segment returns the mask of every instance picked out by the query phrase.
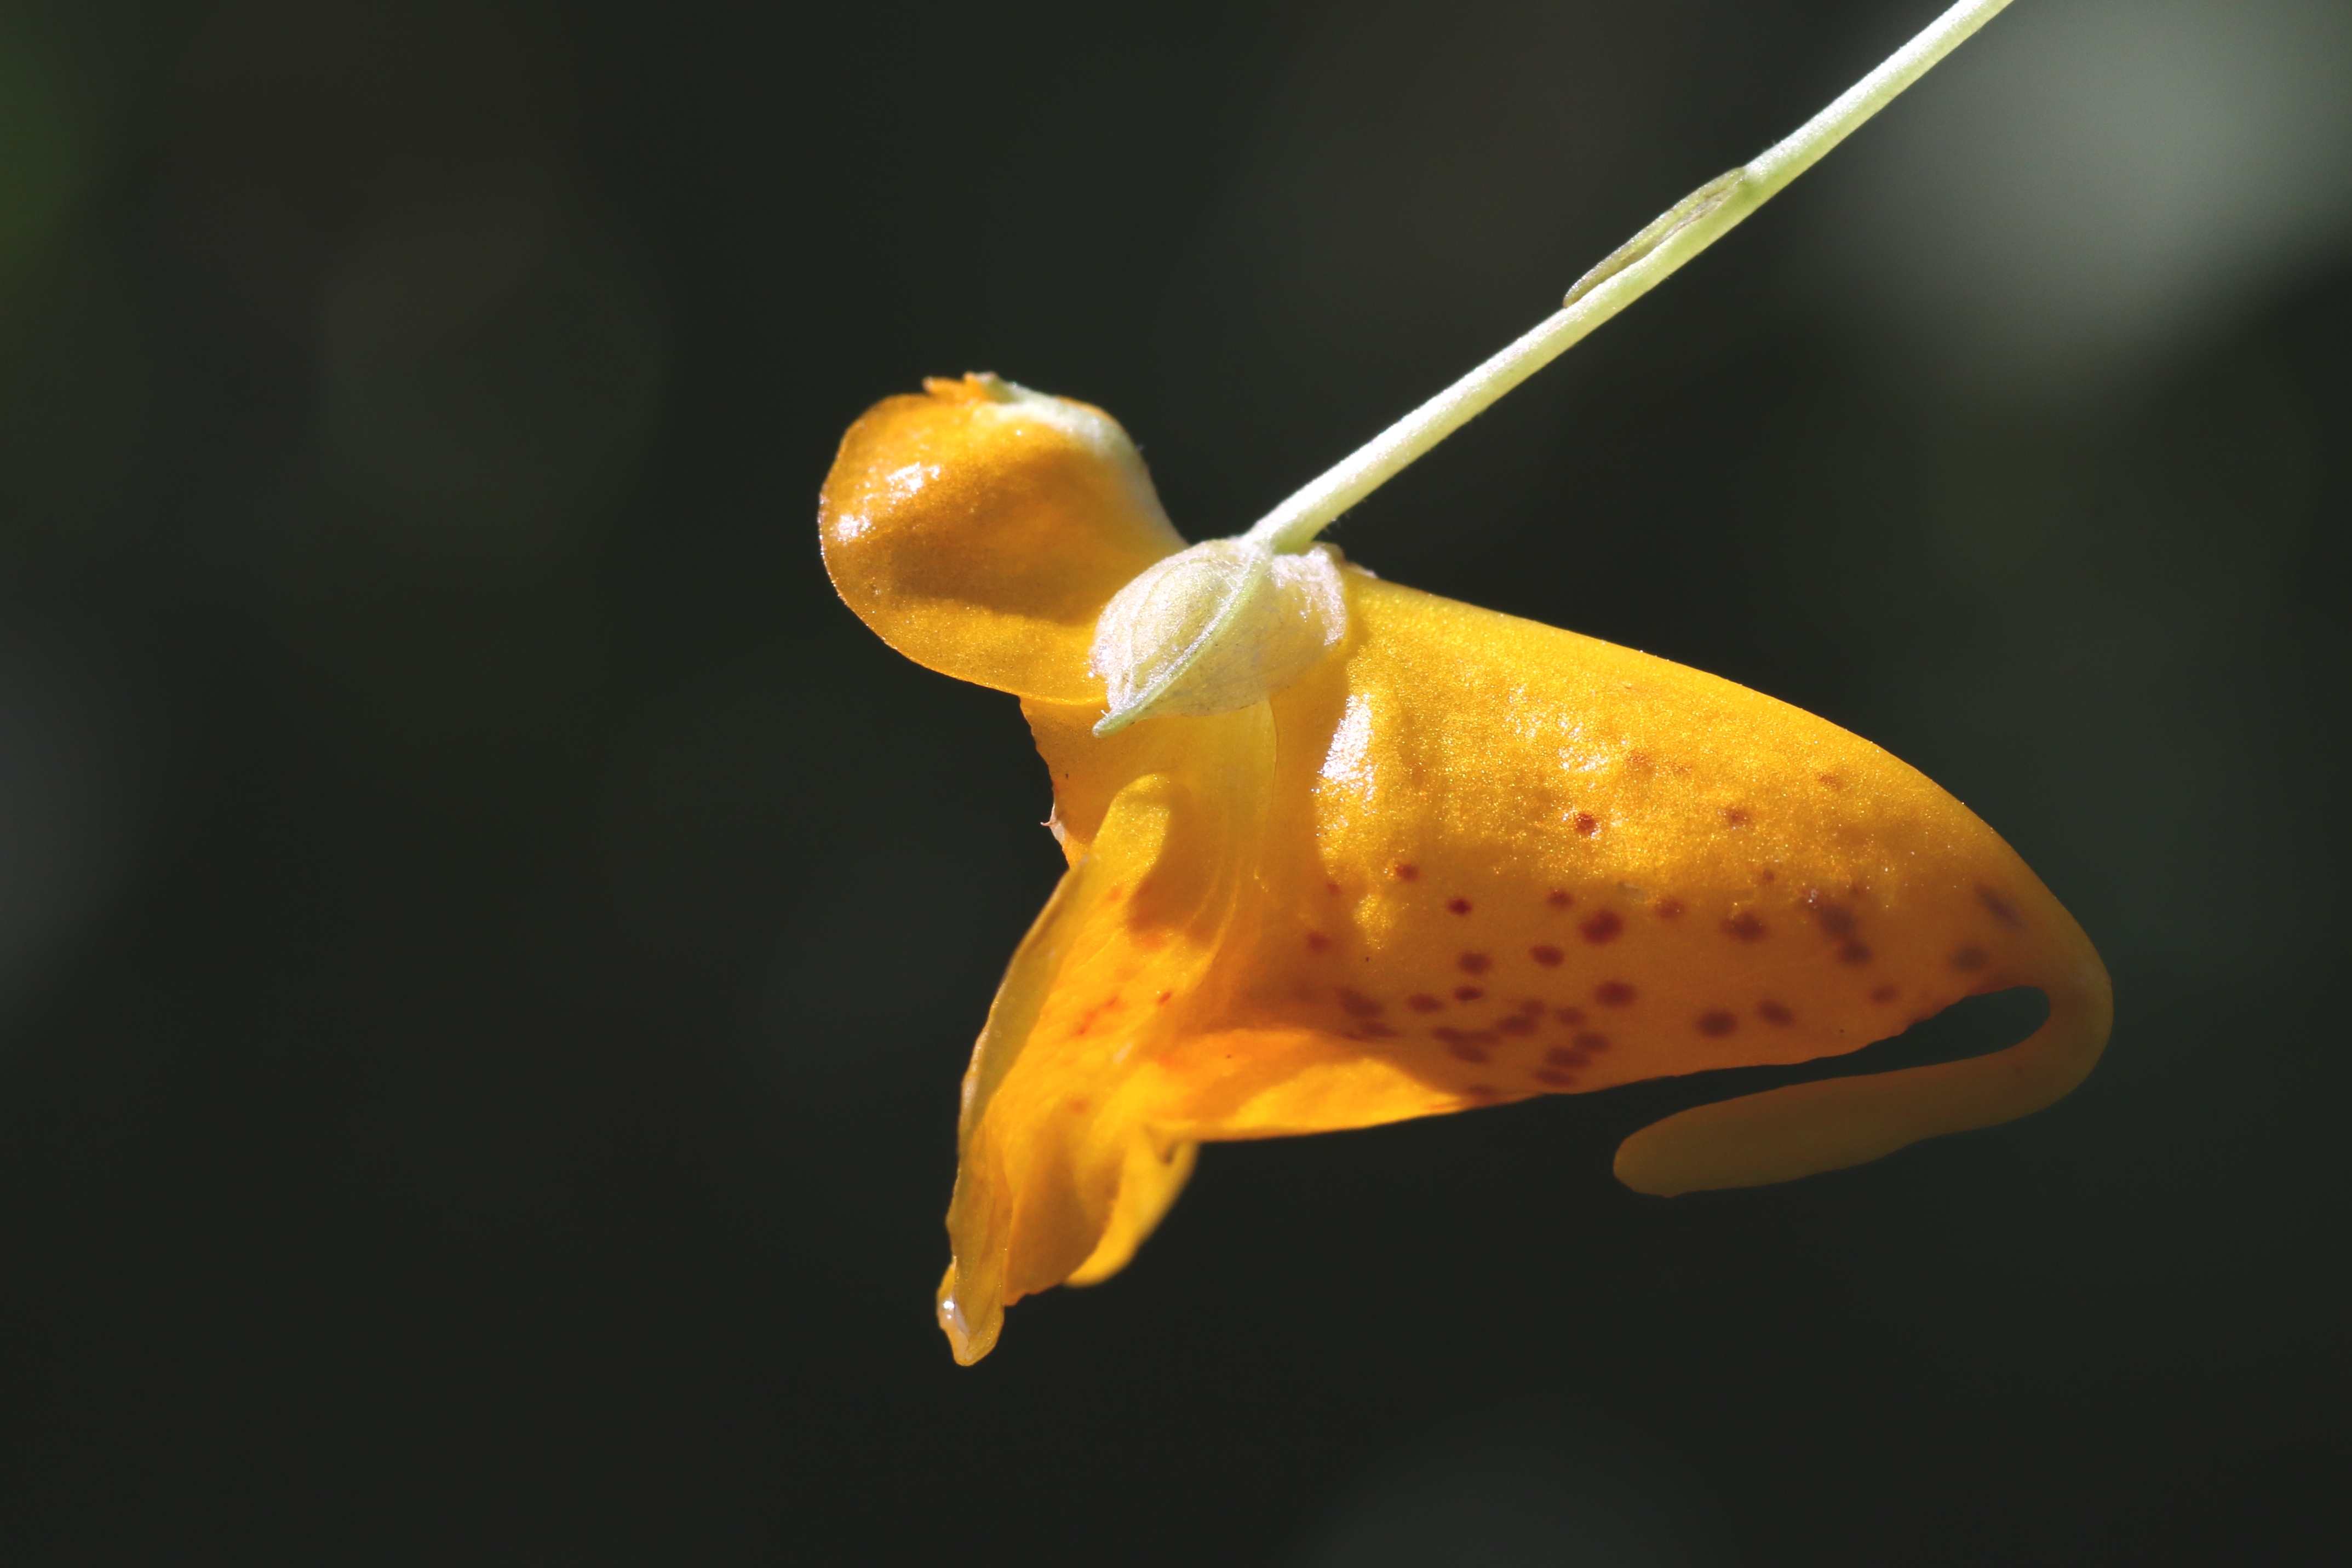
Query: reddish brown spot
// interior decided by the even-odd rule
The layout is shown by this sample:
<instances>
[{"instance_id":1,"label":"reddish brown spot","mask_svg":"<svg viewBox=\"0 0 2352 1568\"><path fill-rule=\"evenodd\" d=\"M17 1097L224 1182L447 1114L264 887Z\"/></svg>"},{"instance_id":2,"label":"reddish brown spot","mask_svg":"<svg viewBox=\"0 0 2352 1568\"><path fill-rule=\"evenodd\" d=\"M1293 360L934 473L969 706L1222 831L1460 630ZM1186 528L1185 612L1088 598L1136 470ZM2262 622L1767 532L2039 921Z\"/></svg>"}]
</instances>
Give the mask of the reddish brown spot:
<instances>
[{"instance_id":1,"label":"reddish brown spot","mask_svg":"<svg viewBox=\"0 0 2352 1568\"><path fill-rule=\"evenodd\" d=\"M1513 1015L1498 1019L1495 1027L1501 1033L1517 1036L1533 1035L1538 1026L1536 1021L1523 1015Z\"/></svg>"},{"instance_id":2,"label":"reddish brown spot","mask_svg":"<svg viewBox=\"0 0 2352 1568\"><path fill-rule=\"evenodd\" d=\"M1728 1035L1736 1030L1738 1023L1736 1016L1728 1010L1717 1009L1703 1013L1696 1021L1696 1027L1702 1035L1717 1038Z\"/></svg>"},{"instance_id":3,"label":"reddish brown spot","mask_svg":"<svg viewBox=\"0 0 2352 1568\"><path fill-rule=\"evenodd\" d=\"M1326 951L1330 945L1328 936L1322 933L1310 931L1306 935L1305 943L1309 951L1318 953Z\"/></svg>"},{"instance_id":4,"label":"reddish brown spot","mask_svg":"<svg viewBox=\"0 0 2352 1568\"><path fill-rule=\"evenodd\" d=\"M1067 1109L1072 1114L1085 1114L1089 1108L1089 1101L1082 1097L1071 1098L1066 1103Z\"/></svg>"},{"instance_id":5,"label":"reddish brown spot","mask_svg":"<svg viewBox=\"0 0 2352 1568\"><path fill-rule=\"evenodd\" d=\"M1764 922L1752 913L1744 913L1722 922L1722 929L1727 936L1742 942L1752 943L1762 940L1769 932Z\"/></svg>"},{"instance_id":6,"label":"reddish brown spot","mask_svg":"<svg viewBox=\"0 0 2352 1568\"><path fill-rule=\"evenodd\" d=\"M1669 895L1659 900L1654 906L1654 911L1659 917L1669 920L1677 919L1686 912L1686 904L1680 898Z\"/></svg>"},{"instance_id":7,"label":"reddish brown spot","mask_svg":"<svg viewBox=\"0 0 2352 1568\"><path fill-rule=\"evenodd\" d=\"M1157 994L1155 1000L1155 1005L1163 1006L1168 1004L1172 999L1172 991L1163 990Z\"/></svg>"},{"instance_id":8,"label":"reddish brown spot","mask_svg":"<svg viewBox=\"0 0 2352 1568\"><path fill-rule=\"evenodd\" d=\"M1580 1068L1587 1064L1587 1059L1579 1052L1565 1047L1556 1047L1546 1052L1545 1061L1553 1066L1571 1069Z\"/></svg>"},{"instance_id":9,"label":"reddish brown spot","mask_svg":"<svg viewBox=\"0 0 2352 1568\"><path fill-rule=\"evenodd\" d=\"M1466 985L1455 987L1453 994L1457 1001L1465 1003L1474 1002L1484 998L1486 994L1481 988Z\"/></svg>"},{"instance_id":10,"label":"reddish brown spot","mask_svg":"<svg viewBox=\"0 0 2352 1568\"><path fill-rule=\"evenodd\" d=\"M1595 1054L1603 1053L1612 1049L1611 1038L1600 1032L1587 1031L1575 1035L1572 1044L1576 1051Z\"/></svg>"},{"instance_id":11,"label":"reddish brown spot","mask_svg":"<svg viewBox=\"0 0 2352 1568\"><path fill-rule=\"evenodd\" d=\"M1565 909L1572 906L1574 900L1572 894L1563 890L1553 890L1547 895L1547 903L1552 909Z\"/></svg>"},{"instance_id":12,"label":"reddish brown spot","mask_svg":"<svg viewBox=\"0 0 2352 1568\"><path fill-rule=\"evenodd\" d=\"M1589 837L1596 835L1600 828L1600 822L1595 816L1588 812L1577 812L1572 819L1574 828L1580 834Z\"/></svg>"},{"instance_id":13,"label":"reddish brown spot","mask_svg":"<svg viewBox=\"0 0 2352 1568\"><path fill-rule=\"evenodd\" d=\"M1894 984L1885 984L1874 988L1871 993L1871 999L1874 1002L1882 1004L1891 1002L1895 999L1899 993L1899 988Z\"/></svg>"},{"instance_id":14,"label":"reddish brown spot","mask_svg":"<svg viewBox=\"0 0 2352 1568\"><path fill-rule=\"evenodd\" d=\"M1488 1031L1467 1031L1448 1028L1441 1028L1432 1032L1445 1044L1450 1054L1465 1061L1484 1063L1491 1060L1486 1048L1497 1042L1497 1037Z\"/></svg>"},{"instance_id":15,"label":"reddish brown spot","mask_svg":"<svg viewBox=\"0 0 2352 1568\"><path fill-rule=\"evenodd\" d=\"M1559 1022L1570 1026L1580 1025L1585 1021L1585 1014L1580 1008L1570 1006L1554 1009L1554 1015Z\"/></svg>"},{"instance_id":16,"label":"reddish brown spot","mask_svg":"<svg viewBox=\"0 0 2352 1568\"><path fill-rule=\"evenodd\" d=\"M1338 896L1341 892L1340 885L1335 882L1327 882L1326 886L1328 894Z\"/></svg>"},{"instance_id":17,"label":"reddish brown spot","mask_svg":"<svg viewBox=\"0 0 2352 1568\"><path fill-rule=\"evenodd\" d=\"M1594 945L1604 945L1616 939L1622 930L1622 922L1615 913L1604 910L1597 913L1582 922L1580 928L1585 940Z\"/></svg>"},{"instance_id":18,"label":"reddish brown spot","mask_svg":"<svg viewBox=\"0 0 2352 1568\"><path fill-rule=\"evenodd\" d=\"M1825 787L1833 790L1843 789L1844 782L1841 777L1833 773L1822 773L1817 776L1817 780Z\"/></svg>"},{"instance_id":19,"label":"reddish brown spot","mask_svg":"<svg viewBox=\"0 0 2352 1568\"><path fill-rule=\"evenodd\" d=\"M1391 875L1401 881L1412 881L1417 879L1420 873L1417 864L1400 862L1391 867Z\"/></svg>"},{"instance_id":20,"label":"reddish brown spot","mask_svg":"<svg viewBox=\"0 0 2352 1568\"><path fill-rule=\"evenodd\" d=\"M1990 955L1982 948L1973 945L1960 946L1952 956L1949 961L1955 970L1971 973L1984 969L1990 962Z\"/></svg>"},{"instance_id":21,"label":"reddish brown spot","mask_svg":"<svg viewBox=\"0 0 2352 1568\"><path fill-rule=\"evenodd\" d=\"M1531 1075L1535 1081L1550 1086L1565 1088L1570 1086L1576 1082L1571 1073L1548 1068L1535 1071Z\"/></svg>"},{"instance_id":22,"label":"reddish brown spot","mask_svg":"<svg viewBox=\"0 0 2352 1568\"><path fill-rule=\"evenodd\" d=\"M1748 811L1743 808L1734 807L1727 807L1722 810L1722 818L1727 828L1736 830L1748 826L1751 819Z\"/></svg>"},{"instance_id":23,"label":"reddish brown spot","mask_svg":"<svg viewBox=\"0 0 2352 1568\"><path fill-rule=\"evenodd\" d=\"M1442 1009L1444 1002L1435 997L1423 993L1417 993L1405 998L1405 1005L1412 1011L1427 1013Z\"/></svg>"},{"instance_id":24,"label":"reddish brown spot","mask_svg":"<svg viewBox=\"0 0 2352 1568\"><path fill-rule=\"evenodd\" d=\"M1564 955L1559 947L1539 945L1529 948L1529 956L1540 966L1548 967L1558 967L1563 960Z\"/></svg>"},{"instance_id":25,"label":"reddish brown spot","mask_svg":"<svg viewBox=\"0 0 2352 1568\"><path fill-rule=\"evenodd\" d=\"M1352 989L1342 988L1336 992L1340 1009L1352 1018L1363 1019L1378 1017L1385 1011L1383 1005Z\"/></svg>"},{"instance_id":26,"label":"reddish brown spot","mask_svg":"<svg viewBox=\"0 0 2352 1568\"><path fill-rule=\"evenodd\" d=\"M1357 1026L1353 1031L1358 1038L1371 1039L1392 1039L1398 1037L1398 1031L1386 1024L1376 1021L1366 1021Z\"/></svg>"},{"instance_id":27,"label":"reddish brown spot","mask_svg":"<svg viewBox=\"0 0 2352 1568\"><path fill-rule=\"evenodd\" d=\"M1794 1015L1789 1008L1775 1001L1766 1000L1759 1003L1757 1009L1758 1015L1767 1023L1779 1027L1787 1027L1794 1023Z\"/></svg>"},{"instance_id":28,"label":"reddish brown spot","mask_svg":"<svg viewBox=\"0 0 2352 1568\"><path fill-rule=\"evenodd\" d=\"M1446 907L1450 912L1459 915L1466 915L1472 912L1474 906L1469 899L1458 895L1448 900Z\"/></svg>"},{"instance_id":29,"label":"reddish brown spot","mask_svg":"<svg viewBox=\"0 0 2352 1568\"><path fill-rule=\"evenodd\" d=\"M1636 999L1638 992L1633 985L1620 981L1604 982L1594 990L1595 1000L1603 1006L1619 1007L1629 1005Z\"/></svg>"},{"instance_id":30,"label":"reddish brown spot","mask_svg":"<svg viewBox=\"0 0 2352 1568\"><path fill-rule=\"evenodd\" d=\"M1769 885L1777 880L1777 873L1769 868L1759 871L1755 878L1759 885Z\"/></svg>"},{"instance_id":31,"label":"reddish brown spot","mask_svg":"<svg viewBox=\"0 0 2352 1568\"><path fill-rule=\"evenodd\" d=\"M1457 967L1466 974L1478 975L1486 972L1491 967L1491 960L1488 955L1481 952L1463 952L1456 957Z\"/></svg>"},{"instance_id":32,"label":"reddish brown spot","mask_svg":"<svg viewBox=\"0 0 2352 1568\"><path fill-rule=\"evenodd\" d=\"M1842 937L1852 932L1855 923L1855 916L1850 909L1827 902L1824 893L1817 887L1808 889L1804 896L1804 902L1825 932L1834 937Z\"/></svg>"},{"instance_id":33,"label":"reddish brown spot","mask_svg":"<svg viewBox=\"0 0 2352 1568\"><path fill-rule=\"evenodd\" d=\"M2021 928L2023 925L2022 918L2012 905L2000 894L1988 886L1979 885L1976 891L1981 904L2001 924L2013 929Z\"/></svg>"},{"instance_id":34,"label":"reddish brown spot","mask_svg":"<svg viewBox=\"0 0 2352 1568\"><path fill-rule=\"evenodd\" d=\"M1847 940L1840 944L1837 954L1840 961L1851 966L1859 966L1870 963L1874 957L1873 950L1860 941Z\"/></svg>"},{"instance_id":35,"label":"reddish brown spot","mask_svg":"<svg viewBox=\"0 0 2352 1568\"><path fill-rule=\"evenodd\" d=\"M1465 1086L1462 1092L1465 1096L1486 1100L1494 1100L1505 1097L1502 1090L1487 1084L1473 1084Z\"/></svg>"}]
</instances>

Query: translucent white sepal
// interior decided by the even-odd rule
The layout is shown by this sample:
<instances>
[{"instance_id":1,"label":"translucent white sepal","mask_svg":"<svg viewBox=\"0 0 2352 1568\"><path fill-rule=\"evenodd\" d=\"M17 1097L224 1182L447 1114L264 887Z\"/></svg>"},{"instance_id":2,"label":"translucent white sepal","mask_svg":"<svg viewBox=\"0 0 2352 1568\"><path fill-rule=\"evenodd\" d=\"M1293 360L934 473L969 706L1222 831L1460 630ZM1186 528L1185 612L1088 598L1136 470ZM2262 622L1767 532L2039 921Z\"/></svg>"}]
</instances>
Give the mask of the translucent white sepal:
<instances>
[{"instance_id":1,"label":"translucent white sepal","mask_svg":"<svg viewBox=\"0 0 2352 1568\"><path fill-rule=\"evenodd\" d=\"M1323 544L1298 554L1277 554L1261 543L1239 538L1205 541L1160 561L1135 578L1110 601L1098 620L1089 659L1108 687L1109 711L1093 733L1105 737L1147 717L1206 716L1238 710L1271 696L1315 668L1347 635L1348 615L1337 549Z\"/></svg>"}]
</instances>

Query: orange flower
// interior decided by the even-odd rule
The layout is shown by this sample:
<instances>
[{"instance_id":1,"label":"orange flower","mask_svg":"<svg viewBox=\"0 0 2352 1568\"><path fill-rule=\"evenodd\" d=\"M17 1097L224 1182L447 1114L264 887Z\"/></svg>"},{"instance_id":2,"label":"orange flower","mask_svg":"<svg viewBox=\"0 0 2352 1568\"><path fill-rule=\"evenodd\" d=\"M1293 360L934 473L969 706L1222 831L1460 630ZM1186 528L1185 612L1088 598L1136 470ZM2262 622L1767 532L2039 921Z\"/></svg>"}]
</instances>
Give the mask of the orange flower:
<instances>
[{"instance_id":1,"label":"orange flower","mask_svg":"<svg viewBox=\"0 0 2352 1568\"><path fill-rule=\"evenodd\" d=\"M1804 1061L1858 1050L1972 994L2032 985L2051 998L2049 1021L2020 1045L1974 1060L1781 1088L1681 1113L1628 1138L1615 1162L1621 1180L1655 1195L1784 1180L1870 1160L1923 1137L1994 1124L2050 1104L2085 1076L2106 1041L2112 1004L2105 967L2075 922L1994 831L1914 768L1817 717L1715 677L1588 638L1450 601L1344 568L1345 635L1267 698L1227 713L1151 717L1097 739L1107 698L1088 653L1104 606L1144 569L1182 549L1126 434L1100 411L975 375L883 402L851 428L824 490L820 524L827 567L842 596L890 645L930 668L1018 695L1053 779L1055 830L1070 870L1012 961L966 1075L940 1320L961 1363L988 1354L1010 1302L1056 1284L1098 1282L1123 1266L1180 1192L1200 1143L1334 1130L1722 1067Z\"/></svg>"}]
</instances>

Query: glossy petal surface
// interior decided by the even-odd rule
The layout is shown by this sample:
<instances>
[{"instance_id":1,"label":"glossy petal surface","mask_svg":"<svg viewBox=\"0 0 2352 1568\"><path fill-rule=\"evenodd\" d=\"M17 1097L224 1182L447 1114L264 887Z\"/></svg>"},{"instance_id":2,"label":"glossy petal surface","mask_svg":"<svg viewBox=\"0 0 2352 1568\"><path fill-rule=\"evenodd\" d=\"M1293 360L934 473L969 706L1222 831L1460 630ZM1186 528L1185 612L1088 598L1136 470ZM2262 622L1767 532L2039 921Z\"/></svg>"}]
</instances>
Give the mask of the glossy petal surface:
<instances>
[{"instance_id":1,"label":"glossy petal surface","mask_svg":"<svg viewBox=\"0 0 2352 1568\"><path fill-rule=\"evenodd\" d=\"M1107 549L981 576L976 598L930 618L963 641L925 662L960 673L1016 666L1025 711L1054 779L1055 822L1072 869L1015 956L967 1074L941 1320L961 1361L987 1354L1009 1303L1039 1289L1103 1280L1125 1263L1181 1189L1198 1143L1324 1131L1729 1066L1799 1062L1858 1050L1972 994L2026 985L2048 993L2053 1014L2031 1040L1987 1058L1780 1089L1682 1113L1628 1139L1616 1164L1627 1184L1657 1194L1782 1180L1871 1159L1924 1136L1995 1123L2048 1104L2088 1072L2106 1038L2111 1007L2105 968L2074 921L1993 831L1915 769L1818 717L1712 676L1613 645L1345 572L1350 632L1330 659L1268 701L1233 714L1150 719L1104 741L1090 733L1104 708L1063 644L995 628L1007 583L1030 585L1060 617L1150 538L1132 510L1106 516ZM827 500L851 464L897 464L899 453L853 433ZM1074 505L1039 524L998 518L1009 540L1082 525ZM1105 463L1097 450L1026 447L1032 466ZM924 580L953 604L953 574ZM887 638L908 621L867 614Z\"/></svg>"},{"instance_id":2,"label":"glossy petal surface","mask_svg":"<svg viewBox=\"0 0 2352 1568\"><path fill-rule=\"evenodd\" d=\"M927 393L885 399L851 427L820 499L820 532L828 570L842 596L891 647L933 670L1010 692L1067 701L1100 701L1103 685L1087 667L1087 652L1102 605L1140 570L1184 545L1164 515L1132 444L1112 419L1088 405L1027 392L989 375L927 382Z\"/></svg>"}]
</instances>

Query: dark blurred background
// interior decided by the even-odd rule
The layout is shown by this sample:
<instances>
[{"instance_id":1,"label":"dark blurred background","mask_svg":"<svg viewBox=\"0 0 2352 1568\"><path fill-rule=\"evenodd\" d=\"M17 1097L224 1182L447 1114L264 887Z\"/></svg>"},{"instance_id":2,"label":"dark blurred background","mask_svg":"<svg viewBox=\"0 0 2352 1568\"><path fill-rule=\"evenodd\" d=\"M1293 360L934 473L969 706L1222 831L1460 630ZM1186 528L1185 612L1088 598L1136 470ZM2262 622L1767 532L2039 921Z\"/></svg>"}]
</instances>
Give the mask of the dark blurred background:
<instances>
[{"instance_id":1,"label":"dark blurred background","mask_svg":"<svg viewBox=\"0 0 2352 1568\"><path fill-rule=\"evenodd\" d=\"M1180 528L1226 534L1550 308L1568 282L1664 205L1792 127L1939 9L1939 0L1500 0L817 6L790 0L5 0L0 23L0 1553L12 1563L686 1563L1782 1564L2280 1561L2347 1535L2347 677L2352 677L2352 5L2341 0L2026 0L1760 217L1344 522L1334 537L1383 575L1683 659L1818 711L1924 768L2008 835L2102 945L2120 998L2115 1044L2089 1084L2045 1114L1787 1188L1643 1200L1608 1177L1619 1136L1718 1085L1645 1087L1345 1135L1213 1149L1162 1232L1114 1283L1020 1305L993 1359L959 1370L932 1323L959 1073L1003 963L1058 873L1044 778L1013 703L899 660L838 604L817 559L814 493L847 422L923 376L983 369L1108 407L1140 441Z\"/></svg>"}]
</instances>

